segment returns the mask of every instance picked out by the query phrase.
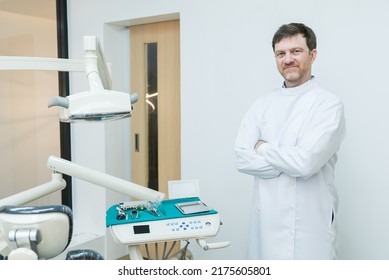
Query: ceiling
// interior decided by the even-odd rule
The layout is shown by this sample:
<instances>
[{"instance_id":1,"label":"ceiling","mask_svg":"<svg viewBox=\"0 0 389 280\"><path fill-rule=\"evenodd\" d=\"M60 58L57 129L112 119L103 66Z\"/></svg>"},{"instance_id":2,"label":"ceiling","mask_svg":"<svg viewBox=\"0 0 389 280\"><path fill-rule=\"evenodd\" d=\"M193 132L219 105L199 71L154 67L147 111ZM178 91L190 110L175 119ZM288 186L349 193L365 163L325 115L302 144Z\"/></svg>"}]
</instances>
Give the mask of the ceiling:
<instances>
[{"instance_id":1,"label":"ceiling","mask_svg":"<svg viewBox=\"0 0 389 280\"><path fill-rule=\"evenodd\" d=\"M22 15L38 17L46 19L55 20L56 18L56 0L0 0L0 11L3 11Z\"/></svg>"}]
</instances>

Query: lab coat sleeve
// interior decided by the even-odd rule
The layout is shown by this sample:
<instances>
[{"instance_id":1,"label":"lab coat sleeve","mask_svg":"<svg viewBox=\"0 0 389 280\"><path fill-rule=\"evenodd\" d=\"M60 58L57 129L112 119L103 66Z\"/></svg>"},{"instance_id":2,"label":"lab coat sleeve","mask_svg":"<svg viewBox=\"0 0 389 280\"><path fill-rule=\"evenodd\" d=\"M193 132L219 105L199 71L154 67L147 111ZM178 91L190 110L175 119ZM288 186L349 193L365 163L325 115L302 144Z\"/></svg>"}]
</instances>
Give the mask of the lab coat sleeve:
<instances>
[{"instance_id":1,"label":"lab coat sleeve","mask_svg":"<svg viewBox=\"0 0 389 280\"><path fill-rule=\"evenodd\" d=\"M236 164L237 170L243 173L260 177L264 179L268 179L277 177L282 173L274 168L265 158L265 157L257 153L254 149L254 147L258 140L261 139L260 130L258 127L258 111L255 107L257 106L255 104L246 114L242 121L241 125L238 132L235 144Z\"/></svg>"},{"instance_id":2,"label":"lab coat sleeve","mask_svg":"<svg viewBox=\"0 0 389 280\"><path fill-rule=\"evenodd\" d=\"M301 177L306 179L317 173L335 154L338 150L342 141L345 136L346 131L344 115L344 109L343 105L337 97L322 100L319 105L315 107L314 112L307 114L305 123L301 129L300 137L297 137L295 146L287 145L270 145L262 153L267 162L276 169L293 177Z\"/></svg>"}]
</instances>

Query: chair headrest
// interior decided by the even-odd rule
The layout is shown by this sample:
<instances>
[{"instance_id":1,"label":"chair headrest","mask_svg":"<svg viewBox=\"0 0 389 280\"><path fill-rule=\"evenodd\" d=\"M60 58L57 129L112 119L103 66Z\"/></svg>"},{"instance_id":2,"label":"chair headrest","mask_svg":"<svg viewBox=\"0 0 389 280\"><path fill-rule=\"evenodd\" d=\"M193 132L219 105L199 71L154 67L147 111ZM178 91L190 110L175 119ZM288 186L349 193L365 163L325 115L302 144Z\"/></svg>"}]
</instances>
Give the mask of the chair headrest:
<instances>
[{"instance_id":1,"label":"chair headrest","mask_svg":"<svg viewBox=\"0 0 389 280\"><path fill-rule=\"evenodd\" d=\"M51 205L47 206L4 206L0 207L0 233L8 244L11 250L18 248L17 240L16 242L9 239L10 232L17 232L17 230L33 229L39 231L39 239L36 243L36 249L35 249L39 259L49 259L58 255L66 249L70 242L72 237L72 227L73 221L72 212L69 207L62 205Z\"/></svg>"}]
</instances>

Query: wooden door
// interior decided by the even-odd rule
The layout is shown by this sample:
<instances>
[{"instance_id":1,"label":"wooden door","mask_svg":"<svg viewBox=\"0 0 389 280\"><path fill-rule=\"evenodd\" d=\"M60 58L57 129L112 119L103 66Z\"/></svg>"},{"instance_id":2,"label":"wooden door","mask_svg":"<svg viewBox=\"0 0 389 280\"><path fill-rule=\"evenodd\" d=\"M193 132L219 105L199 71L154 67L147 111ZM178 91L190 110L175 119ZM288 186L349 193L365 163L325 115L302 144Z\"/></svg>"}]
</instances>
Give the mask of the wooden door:
<instances>
[{"instance_id":1,"label":"wooden door","mask_svg":"<svg viewBox=\"0 0 389 280\"><path fill-rule=\"evenodd\" d=\"M179 20L134 26L130 27L130 64L131 92L137 92L139 96L138 102L133 105L133 113L131 123L131 180L135 183L155 189L168 195L168 181L181 179L181 148L180 109L180 57ZM150 258L155 259L162 259L164 243L147 245L152 247ZM181 248L178 241L174 247L173 253ZM143 257L149 257L143 247ZM171 242L168 247L172 246Z\"/></svg>"},{"instance_id":2,"label":"wooden door","mask_svg":"<svg viewBox=\"0 0 389 280\"><path fill-rule=\"evenodd\" d=\"M180 180L181 173L180 114L180 55L179 32L179 20L134 26L130 27L130 52L131 92L139 93L139 101L135 103L131 123L132 146L131 153L132 178L133 182L158 190L167 194L168 180Z\"/></svg>"}]
</instances>

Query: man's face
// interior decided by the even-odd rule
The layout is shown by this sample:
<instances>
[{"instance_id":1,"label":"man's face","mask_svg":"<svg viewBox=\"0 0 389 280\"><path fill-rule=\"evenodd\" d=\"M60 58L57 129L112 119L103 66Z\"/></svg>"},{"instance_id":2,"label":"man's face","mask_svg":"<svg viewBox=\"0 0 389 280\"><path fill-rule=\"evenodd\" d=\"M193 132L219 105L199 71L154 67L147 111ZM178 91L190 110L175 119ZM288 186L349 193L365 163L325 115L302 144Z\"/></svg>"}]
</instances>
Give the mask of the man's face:
<instances>
[{"instance_id":1,"label":"man's face","mask_svg":"<svg viewBox=\"0 0 389 280\"><path fill-rule=\"evenodd\" d=\"M285 80L286 87L295 87L300 85L308 81L311 77L311 67L316 57L317 53L316 49L310 51L306 43L305 37L301 33L293 36L284 38L278 43L275 44L275 56L278 70Z\"/></svg>"}]
</instances>

